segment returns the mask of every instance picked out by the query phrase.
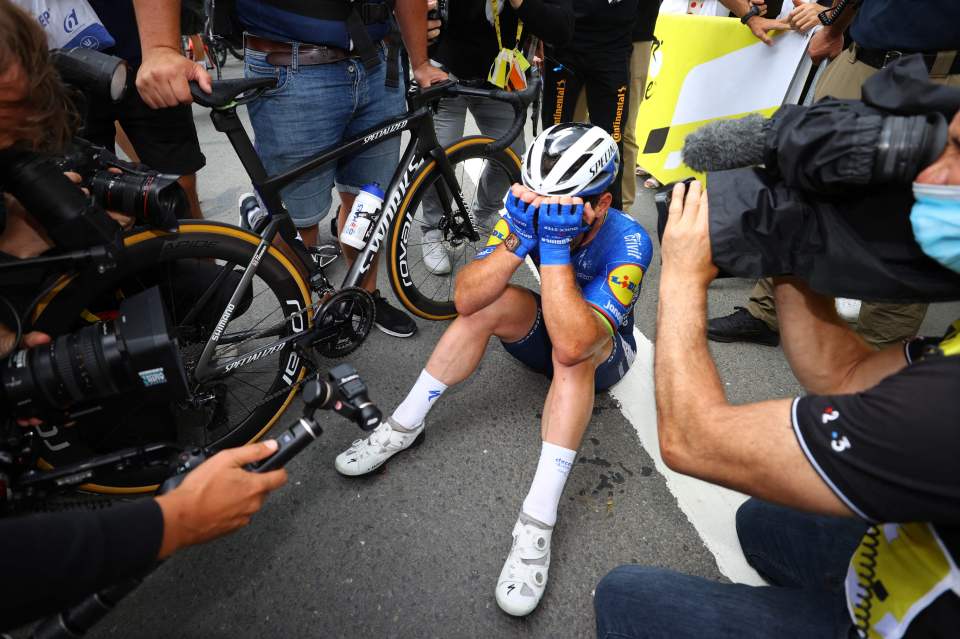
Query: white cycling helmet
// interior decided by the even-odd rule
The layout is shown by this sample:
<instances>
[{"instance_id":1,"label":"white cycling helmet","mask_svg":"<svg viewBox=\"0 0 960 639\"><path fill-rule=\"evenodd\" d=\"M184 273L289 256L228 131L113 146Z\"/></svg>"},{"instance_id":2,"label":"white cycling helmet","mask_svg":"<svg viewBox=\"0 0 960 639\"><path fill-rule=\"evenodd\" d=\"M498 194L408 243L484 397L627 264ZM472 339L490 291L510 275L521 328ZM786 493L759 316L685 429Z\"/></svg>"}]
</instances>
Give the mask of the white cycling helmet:
<instances>
[{"instance_id":1,"label":"white cycling helmet","mask_svg":"<svg viewBox=\"0 0 960 639\"><path fill-rule=\"evenodd\" d=\"M577 122L570 122L554 125L546 129L534 140L525 156L522 169L522 181L526 187L543 196L557 196L564 195L585 197L604 193L616 177L619 169L619 154L617 145L611 136L599 127Z\"/></svg>"}]
</instances>

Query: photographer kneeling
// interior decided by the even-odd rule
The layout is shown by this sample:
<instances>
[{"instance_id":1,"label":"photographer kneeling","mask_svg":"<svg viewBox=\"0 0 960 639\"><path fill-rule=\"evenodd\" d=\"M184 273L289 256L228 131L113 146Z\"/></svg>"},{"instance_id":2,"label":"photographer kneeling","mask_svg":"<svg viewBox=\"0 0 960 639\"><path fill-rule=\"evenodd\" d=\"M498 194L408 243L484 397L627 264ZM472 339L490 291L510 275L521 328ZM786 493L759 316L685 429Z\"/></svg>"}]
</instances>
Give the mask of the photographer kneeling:
<instances>
[{"instance_id":1,"label":"photographer kneeling","mask_svg":"<svg viewBox=\"0 0 960 639\"><path fill-rule=\"evenodd\" d=\"M816 293L797 278L775 279L776 304L781 314L784 349L795 374L810 395L732 407L727 401L706 342L707 288L718 272L712 258L706 194L693 182L684 198L684 185L676 185L663 241L655 373L660 445L664 460L674 470L753 495L737 512L737 531L746 558L773 587L726 584L651 567L621 566L605 576L595 591L598 637L924 637L953 635L960 621L960 534L960 476L957 472L960 442L955 430L960 420L960 322L944 340L916 340L880 351L873 350L837 316L832 299ZM960 270L960 113L949 126L949 142L943 154L916 178L918 199L910 216L918 242L926 254L948 269ZM922 195L933 186L937 197Z\"/></svg>"},{"instance_id":2,"label":"photographer kneeling","mask_svg":"<svg viewBox=\"0 0 960 639\"><path fill-rule=\"evenodd\" d=\"M0 520L0 574L4 577L0 591L0 630L12 628L43 615L57 611L106 586L144 573L157 561L186 546L208 541L244 526L262 504L268 493L286 482L285 470L253 475L242 466L271 455L278 446L272 441L220 452L185 479L181 486L161 497L145 499L102 510L35 515ZM67 98L48 57L46 37L34 20L5 0L0 2L0 151L16 146L29 149L66 140L70 129L66 110ZM7 253L4 259L28 258L50 249L49 239L33 219L8 196L2 198L7 213L6 226L0 233L0 249ZM17 347L12 331L0 331L1 358ZM27 333L19 347L42 347L50 338L39 333Z\"/></svg>"}]
</instances>

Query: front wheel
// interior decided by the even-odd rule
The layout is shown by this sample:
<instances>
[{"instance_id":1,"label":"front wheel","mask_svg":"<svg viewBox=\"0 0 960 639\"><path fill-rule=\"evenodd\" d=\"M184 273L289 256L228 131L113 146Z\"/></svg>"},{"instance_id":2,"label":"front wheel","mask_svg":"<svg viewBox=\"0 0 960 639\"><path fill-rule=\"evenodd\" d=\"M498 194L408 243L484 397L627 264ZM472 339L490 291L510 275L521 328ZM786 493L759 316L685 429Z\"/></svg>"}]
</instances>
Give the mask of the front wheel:
<instances>
[{"instance_id":1,"label":"front wheel","mask_svg":"<svg viewBox=\"0 0 960 639\"><path fill-rule=\"evenodd\" d=\"M496 222L507 189L520 179L520 158L509 148L492 155L486 153L486 146L494 140L484 136L468 136L446 147L445 152L451 163L465 203L473 215L478 239L472 240L450 229L444 211L443 198L456 207L445 187L440 170L435 161L426 163L412 182L412 187L403 201L389 231L388 260L392 288L405 308L420 317L431 320L449 320L457 316L453 297L455 276L486 244ZM437 256L444 252L449 260L437 267Z\"/></svg>"}]
</instances>

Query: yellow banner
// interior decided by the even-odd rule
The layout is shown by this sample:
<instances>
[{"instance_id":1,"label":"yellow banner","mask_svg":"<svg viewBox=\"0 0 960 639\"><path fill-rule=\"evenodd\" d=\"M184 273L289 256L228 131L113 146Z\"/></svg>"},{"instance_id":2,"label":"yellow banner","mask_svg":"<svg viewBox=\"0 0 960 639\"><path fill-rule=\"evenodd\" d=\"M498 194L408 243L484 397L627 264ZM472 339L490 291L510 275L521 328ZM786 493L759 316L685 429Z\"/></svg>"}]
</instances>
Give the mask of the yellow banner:
<instances>
[{"instance_id":1,"label":"yellow banner","mask_svg":"<svg viewBox=\"0 0 960 639\"><path fill-rule=\"evenodd\" d=\"M782 104L805 53L807 38L795 33L778 34L772 46L763 45L738 19L720 17L678 14L659 14L646 86L637 121L638 164L663 183L700 175L682 163L681 152L686 135L712 120L741 117L753 111L769 116Z\"/></svg>"}]
</instances>

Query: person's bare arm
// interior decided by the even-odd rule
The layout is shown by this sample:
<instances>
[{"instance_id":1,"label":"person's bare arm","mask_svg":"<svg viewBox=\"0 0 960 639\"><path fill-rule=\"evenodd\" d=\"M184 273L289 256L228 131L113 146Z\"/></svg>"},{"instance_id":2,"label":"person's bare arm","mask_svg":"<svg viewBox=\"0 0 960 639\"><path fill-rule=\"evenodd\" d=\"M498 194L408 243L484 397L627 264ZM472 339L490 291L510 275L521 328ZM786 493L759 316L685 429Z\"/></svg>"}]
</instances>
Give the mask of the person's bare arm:
<instances>
[{"instance_id":1,"label":"person's bare arm","mask_svg":"<svg viewBox=\"0 0 960 639\"><path fill-rule=\"evenodd\" d=\"M888 376L905 367L907 363L903 346L897 345L878 351L870 346L837 315L833 299L816 293L798 278L775 278L775 296L783 348L794 374L808 392L820 394L845 394L859 392L875 385Z\"/></svg>"},{"instance_id":2,"label":"person's bare arm","mask_svg":"<svg viewBox=\"0 0 960 639\"><path fill-rule=\"evenodd\" d=\"M418 84L422 87L429 87L433 83L442 81L448 78L446 73L430 64L427 52L427 4L425 0L397 0L394 11L410 61L410 65Z\"/></svg>"},{"instance_id":3,"label":"person's bare arm","mask_svg":"<svg viewBox=\"0 0 960 639\"><path fill-rule=\"evenodd\" d=\"M575 279L572 265L549 265L541 267L541 292L544 321L559 361L566 365L574 365L597 355L610 341L611 335L606 323L583 298L583 294Z\"/></svg>"},{"instance_id":4,"label":"person's bare arm","mask_svg":"<svg viewBox=\"0 0 960 639\"><path fill-rule=\"evenodd\" d=\"M458 313L466 315L474 313L490 304L500 296L506 288L513 274L523 261L500 244L493 252L481 259L474 260L460 271L456 278L454 293L455 305Z\"/></svg>"},{"instance_id":5,"label":"person's bare arm","mask_svg":"<svg viewBox=\"0 0 960 639\"><path fill-rule=\"evenodd\" d=\"M188 82L194 80L209 94L212 90L210 75L202 67L183 56L180 50L180 0L134 0L134 4L141 44L143 61L137 74L136 85L145 103L152 108L169 107L192 101Z\"/></svg>"},{"instance_id":6,"label":"person's bare arm","mask_svg":"<svg viewBox=\"0 0 960 639\"><path fill-rule=\"evenodd\" d=\"M685 200L682 183L675 188L662 247L663 262L658 312L655 369L659 443L664 460L671 469L770 501L825 514L848 516L852 514L817 474L804 455L791 429L791 400L783 399L738 406L729 405L706 342L707 287L717 273L710 257L707 198L700 198L700 185L694 181Z\"/></svg>"}]
</instances>

